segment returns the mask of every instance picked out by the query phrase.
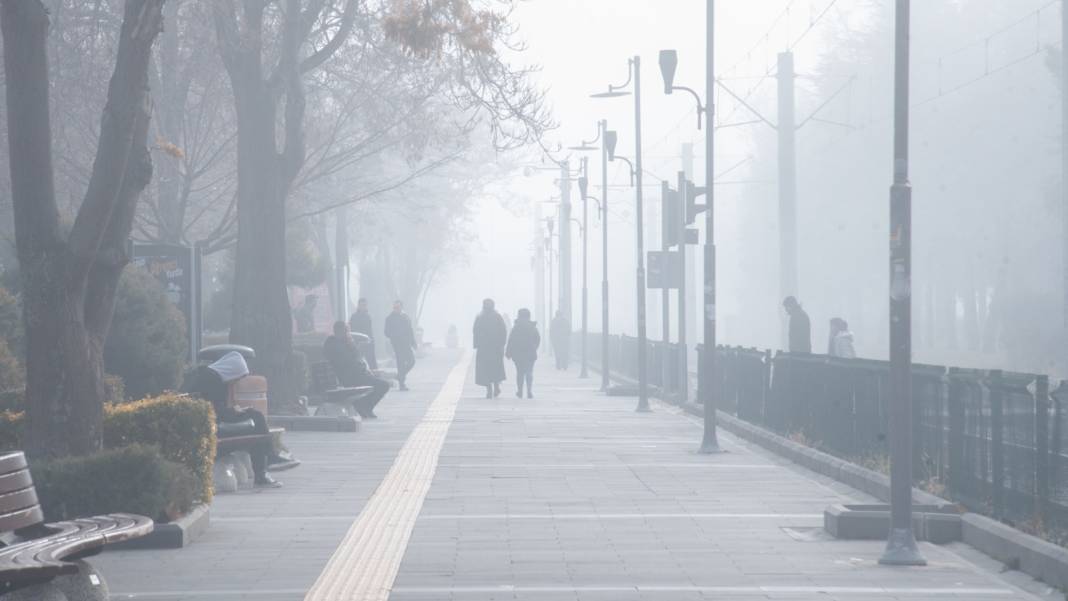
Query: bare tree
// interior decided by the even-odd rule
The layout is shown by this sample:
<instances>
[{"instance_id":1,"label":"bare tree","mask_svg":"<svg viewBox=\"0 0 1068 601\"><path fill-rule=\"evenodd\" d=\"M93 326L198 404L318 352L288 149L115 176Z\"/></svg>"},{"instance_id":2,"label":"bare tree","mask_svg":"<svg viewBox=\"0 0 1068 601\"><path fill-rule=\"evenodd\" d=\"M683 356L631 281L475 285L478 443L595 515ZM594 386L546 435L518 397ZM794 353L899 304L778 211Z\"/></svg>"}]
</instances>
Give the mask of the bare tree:
<instances>
[{"instance_id":1,"label":"bare tree","mask_svg":"<svg viewBox=\"0 0 1068 601\"><path fill-rule=\"evenodd\" d=\"M49 105L48 12L41 0L1 0L0 16L3 38L11 179L16 243L23 288L27 349L28 452L39 457L90 453L100 448L103 398L103 347L110 324L119 277L128 260L126 246L139 196L151 179L152 165L146 142L149 119L148 69L154 41L162 29L164 0L126 0L114 70L109 85L96 153L86 192L69 234L62 229L55 190Z\"/></svg>"}]
</instances>

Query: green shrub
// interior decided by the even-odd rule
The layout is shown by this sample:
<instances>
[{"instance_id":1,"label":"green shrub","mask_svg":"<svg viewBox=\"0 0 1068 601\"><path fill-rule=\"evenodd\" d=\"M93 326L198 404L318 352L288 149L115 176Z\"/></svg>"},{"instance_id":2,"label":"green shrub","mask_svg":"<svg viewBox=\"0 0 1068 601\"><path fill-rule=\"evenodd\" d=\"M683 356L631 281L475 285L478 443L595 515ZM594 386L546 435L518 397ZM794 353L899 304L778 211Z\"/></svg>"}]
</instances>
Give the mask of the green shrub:
<instances>
[{"instance_id":1,"label":"green shrub","mask_svg":"<svg viewBox=\"0 0 1068 601\"><path fill-rule=\"evenodd\" d=\"M196 479L185 466L164 459L159 450L151 446L133 445L118 449L109 449L93 455L32 463L30 467L42 508L48 521L64 520L118 512L140 514L163 522L188 513L195 500L191 484Z\"/></svg>"},{"instance_id":2,"label":"green shrub","mask_svg":"<svg viewBox=\"0 0 1068 601\"><path fill-rule=\"evenodd\" d=\"M104 431L104 446L111 449L124 447L133 444L152 445L158 447L163 457L187 467L196 479L195 499L206 503L212 499L212 471L216 445L214 412L209 402L171 393L119 405L110 405L105 408Z\"/></svg>"},{"instance_id":3,"label":"green shrub","mask_svg":"<svg viewBox=\"0 0 1068 601\"><path fill-rule=\"evenodd\" d=\"M24 413L4 410L0 414L0 451L23 450L24 420Z\"/></svg>"},{"instance_id":4,"label":"green shrub","mask_svg":"<svg viewBox=\"0 0 1068 601\"><path fill-rule=\"evenodd\" d=\"M207 502L212 498L212 465L214 461L216 444L214 411L208 402L174 394L168 394L130 403L106 405L104 419L104 448L117 449L133 445L155 446L163 457L187 468L196 480L190 488L196 501ZM0 411L0 450L20 450L24 448L25 424L24 412Z\"/></svg>"},{"instance_id":5,"label":"green shrub","mask_svg":"<svg viewBox=\"0 0 1068 601\"><path fill-rule=\"evenodd\" d=\"M16 357L23 358L24 329L21 319L21 313L17 297L9 292L6 288L0 287L0 339L6 342L9 349Z\"/></svg>"},{"instance_id":6,"label":"green shrub","mask_svg":"<svg viewBox=\"0 0 1068 601\"><path fill-rule=\"evenodd\" d=\"M185 319L181 312L168 299L160 283L144 270L132 267L125 270L116 296L115 312L104 349L106 371L121 377L124 381L127 395L132 398L142 398L168 390L178 390L188 348Z\"/></svg>"},{"instance_id":7,"label":"green shrub","mask_svg":"<svg viewBox=\"0 0 1068 601\"><path fill-rule=\"evenodd\" d=\"M0 411L5 411L15 413L21 412L25 410L25 388L18 388L0 392ZM124 390L124 383L120 377L107 374L105 377L105 403L122 403L126 401Z\"/></svg>"}]
</instances>

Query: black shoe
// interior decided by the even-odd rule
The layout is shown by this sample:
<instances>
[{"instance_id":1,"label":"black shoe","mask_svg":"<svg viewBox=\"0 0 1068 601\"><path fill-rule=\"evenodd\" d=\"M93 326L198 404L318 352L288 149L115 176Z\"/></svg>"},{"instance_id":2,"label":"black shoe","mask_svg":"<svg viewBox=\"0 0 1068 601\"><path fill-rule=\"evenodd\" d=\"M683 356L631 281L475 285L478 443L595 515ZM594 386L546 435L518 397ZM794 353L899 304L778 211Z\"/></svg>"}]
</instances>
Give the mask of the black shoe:
<instances>
[{"instance_id":1,"label":"black shoe","mask_svg":"<svg viewBox=\"0 0 1068 601\"><path fill-rule=\"evenodd\" d=\"M261 476L255 477L254 486L258 488L282 488L282 483L273 479L270 475L265 473Z\"/></svg>"}]
</instances>

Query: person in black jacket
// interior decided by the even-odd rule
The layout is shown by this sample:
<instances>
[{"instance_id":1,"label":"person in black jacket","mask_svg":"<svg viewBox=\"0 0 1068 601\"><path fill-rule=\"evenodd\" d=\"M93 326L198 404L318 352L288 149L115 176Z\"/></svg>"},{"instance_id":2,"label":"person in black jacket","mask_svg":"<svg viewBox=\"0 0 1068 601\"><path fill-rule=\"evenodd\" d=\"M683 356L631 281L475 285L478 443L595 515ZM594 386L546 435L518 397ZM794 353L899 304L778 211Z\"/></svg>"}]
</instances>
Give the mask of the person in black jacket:
<instances>
[{"instance_id":1,"label":"person in black jacket","mask_svg":"<svg viewBox=\"0 0 1068 601\"><path fill-rule=\"evenodd\" d=\"M366 399L366 404L360 414L362 418L371 419L377 418L374 409L391 387L389 382L375 376L363 358L355 341L351 335L347 324L343 321L337 321L333 327L334 334L324 342L324 355L331 365L339 383L345 387L370 386L374 389Z\"/></svg>"},{"instance_id":2,"label":"person in black jacket","mask_svg":"<svg viewBox=\"0 0 1068 601\"><path fill-rule=\"evenodd\" d=\"M362 354L368 365L371 370L377 370L378 368L376 357L375 344L372 321L368 309L368 304L366 298L359 298L357 306L357 310L351 316L349 322L349 328L351 332L361 333L369 338L370 342L365 345L365 350Z\"/></svg>"},{"instance_id":3,"label":"person in black jacket","mask_svg":"<svg viewBox=\"0 0 1068 601\"><path fill-rule=\"evenodd\" d=\"M506 379L504 364L504 353L507 340L507 331L503 318L495 309L495 305L493 299L485 299L483 303L483 309L476 319L473 330L473 346L476 350L476 384L486 387L486 398L494 398L500 395L500 383Z\"/></svg>"},{"instance_id":4,"label":"person in black jacket","mask_svg":"<svg viewBox=\"0 0 1068 601\"><path fill-rule=\"evenodd\" d=\"M810 354L812 350L811 341L811 328L809 316L803 309L797 299L791 295L783 300L783 305L789 316L789 325L788 332L789 352Z\"/></svg>"},{"instance_id":5,"label":"person in black jacket","mask_svg":"<svg viewBox=\"0 0 1068 601\"><path fill-rule=\"evenodd\" d=\"M533 368L537 358L537 353L540 343L540 335L538 331L537 324L530 319L531 315L529 309L524 308L519 310L508 340L505 350L505 356L514 362L516 369L517 390L516 394L517 398L522 398L524 385L525 385L528 400L533 398L532 390Z\"/></svg>"},{"instance_id":6,"label":"person in black jacket","mask_svg":"<svg viewBox=\"0 0 1068 601\"><path fill-rule=\"evenodd\" d=\"M268 434L269 430L265 416L257 410L249 408L237 408L230 404L230 385L250 373L243 356L237 352L231 352L209 365L202 365L195 369L185 383L184 392L208 401L213 405L218 423L235 424L251 421L252 425L249 432L242 434ZM281 483L273 479L267 472L268 463L274 455L274 448L270 440L265 440L249 451L254 475L254 484L258 487L282 487Z\"/></svg>"},{"instance_id":7,"label":"person in black jacket","mask_svg":"<svg viewBox=\"0 0 1068 601\"><path fill-rule=\"evenodd\" d=\"M416 339L410 318L403 310L403 303L398 299L394 304L392 313L386 318L384 326L384 334L390 341L393 348L396 360L397 376L400 390L404 391L408 390L406 383L406 377L415 364L415 358L414 351L416 347Z\"/></svg>"}]
</instances>

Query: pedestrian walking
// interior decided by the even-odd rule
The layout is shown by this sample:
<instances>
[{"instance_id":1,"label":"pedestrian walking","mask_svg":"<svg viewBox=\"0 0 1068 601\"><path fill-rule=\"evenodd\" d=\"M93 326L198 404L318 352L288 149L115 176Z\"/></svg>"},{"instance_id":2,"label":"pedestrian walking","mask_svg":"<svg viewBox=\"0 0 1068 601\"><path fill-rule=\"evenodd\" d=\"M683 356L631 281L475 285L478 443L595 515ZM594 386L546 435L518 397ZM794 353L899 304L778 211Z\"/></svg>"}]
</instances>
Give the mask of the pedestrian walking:
<instances>
[{"instance_id":1,"label":"pedestrian walking","mask_svg":"<svg viewBox=\"0 0 1068 601\"><path fill-rule=\"evenodd\" d=\"M812 350L811 343L811 330L810 319L808 315L794 296L788 296L783 300L783 305L789 316L788 341L788 350L792 353L805 353L810 354Z\"/></svg>"},{"instance_id":2,"label":"pedestrian walking","mask_svg":"<svg viewBox=\"0 0 1068 601\"><path fill-rule=\"evenodd\" d=\"M504 321L500 314L495 310L495 305L493 299L484 299L483 304L483 309L475 321L473 331L473 346L476 350L476 384L486 387L486 398L494 398L500 395L500 383L506 379L504 364L504 353L507 340L507 333Z\"/></svg>"},{"instance_id":3,"label":"pedestrian walking","mask_svg":"<svg viewBox=\"0 0 1068 601\"><path fill-rule=\"evenodd\" d=\"M410 318L403 310L403 303L398 299L393 306L393 310L385 320L384 329L385 336L390 340L396 360L397 377L400 390L405 391L409 390L406 384L407 375L415 365L415 354L416 338Z\"/></svg>"},{"instance_id":4,"label":"pedestrian walking","mask_svg":"<svg viewBox=\"0 0 1068 601\"><path fill-rule=\"evenodd\" d=\"M527 398L532 399L533 368L537 358L537 351L540 344L540 336L536 322L532 321L529 309L523 308L518 311L517 317L510 332L504 355L515 363L517 387L516 396L522 398L525 385Z\"/></svg>"},{"instance_id":5,"label":"pedestrian walking","mask_svg":"<svg viewBox=\"0 0 1068 601\"><path fill-rule=\"evenodd\" d=\"M558 310L550 325L550 341L552 345L555 359L555 365L557 370L567 370L569 363L569 352L571 333L571 325L568 319L564 315L562 311Z\"/></svg>"},{"instance_id":6,"label":"pedestrian walking","mask_svg":"<svg viewBox=\"0 0 1068 601\"><path fill-rule=\"evenodd\" d=\"M854 345L854 335L849 329L848 323L843 319L837 317L830 319L830 330L828 348L828 355L841 358L855 358L856 356Z\"/></svg>"},{"instance_id":7,"label":"pedestrian walking","mask_svg":"<svg viewBox=\"0 0 1068 601\"><path fill-rule=\"evenodd\" d=\"M349 322L349 327L350 331L362 334L368 337L370 341L363 350L362 355L367 364L370 369L374 370L378 369L375 346L375 340L372 321L368 308L368 303L366 298L359 298L357 306L357 310L351 316Z\"/></svg>"}]
</instances>

